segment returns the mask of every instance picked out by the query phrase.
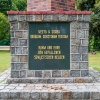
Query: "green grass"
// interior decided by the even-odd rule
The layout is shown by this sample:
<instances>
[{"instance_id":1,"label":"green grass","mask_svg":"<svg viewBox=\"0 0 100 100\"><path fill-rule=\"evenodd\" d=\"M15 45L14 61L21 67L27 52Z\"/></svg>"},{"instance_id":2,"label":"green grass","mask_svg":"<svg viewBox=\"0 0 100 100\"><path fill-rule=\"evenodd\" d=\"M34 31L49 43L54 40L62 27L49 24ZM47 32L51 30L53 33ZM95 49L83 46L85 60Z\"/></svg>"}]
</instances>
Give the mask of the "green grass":
<instances>
[{"instance_id":1,"label":"green grass","mask_svg":"<svg viewBox=\"0 0 100 100\"><path fill-rule=\"evenodd\" d=\"M10 52L8 51L0 51L0 72L2 72L10 67Z\"/></svg>"},{"instance_id":2,"label":"green grass","mask_svg":"<svg viewBox=\"0 0 100 100\"><path fill-rule=\"evenodd\" d=\"M94 55L90 53L89 54L89 66L99 71L100 71L100 52L96 52L96 54Z\"/></svg>"}]
</instances>

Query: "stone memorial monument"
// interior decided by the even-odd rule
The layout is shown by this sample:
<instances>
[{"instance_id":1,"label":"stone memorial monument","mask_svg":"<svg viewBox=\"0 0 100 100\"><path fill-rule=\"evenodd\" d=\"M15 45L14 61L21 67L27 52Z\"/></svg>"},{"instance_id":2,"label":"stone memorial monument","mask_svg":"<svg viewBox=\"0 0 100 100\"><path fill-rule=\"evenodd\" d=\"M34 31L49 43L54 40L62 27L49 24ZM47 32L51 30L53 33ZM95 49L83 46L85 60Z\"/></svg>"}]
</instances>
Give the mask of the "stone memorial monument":
<instances>
[{"instance_id":1,"label":"stone memorial monument","mask_svg":"<svg viewBox=\"0 0 100 100\"><path fill-rule=\"evenodd\" d=\"M11 45L10 44L11 50L11 77L7 80L8 84L0 84L0 100L100 100L100 83L90 83L94 81L92 81L92 77L89 76L88 59L88 46L89 24L91 11L75 11L75 0L27 0L27 11L8 11L9 19L10 23Z\"/></svg>"},{"instance_id":2,"label":"stone memorial monument","mask_svg":"<svg viewBox=\"0 0 100 100\"><path fill-rule=\"evenodd\" d=\"M10 28L11 38L11 77L12 78L8 79L8 83L28 83L41 84L41 83L55 84L74 83L84 83L91 82L93 78L89 77L88 60L88 46L89 24L91 11L75 11L75 0L28 0L27 3L27 11L8 11L9 19L9 20L11 24Z\"/></svg>"}]
</instances>

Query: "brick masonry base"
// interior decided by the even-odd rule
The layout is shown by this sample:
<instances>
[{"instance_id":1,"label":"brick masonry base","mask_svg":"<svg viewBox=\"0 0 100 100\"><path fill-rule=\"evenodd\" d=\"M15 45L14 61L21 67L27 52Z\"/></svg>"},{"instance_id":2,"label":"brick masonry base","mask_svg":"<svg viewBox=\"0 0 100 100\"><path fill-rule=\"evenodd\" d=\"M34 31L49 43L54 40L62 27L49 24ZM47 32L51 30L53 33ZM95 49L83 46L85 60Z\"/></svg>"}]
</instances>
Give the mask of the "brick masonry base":
<instances>
[{"instance_id":1,"label":"brick masonry base","mask_svg":"<svg viewBox=\"0 0 100 100\"><path fill-rule=\"evenodd\" d=\"M58 85L50 84L52 85L44 84L40 85L30 84L8 84L10 85L6 84L0 84L0 100L100 100L100 83L96 83L92 84L93 83L88 83L84 84L83 83L79 84L66 84L68 85L62 84L63 85L57 84Z\"/></svg>"}]
</instances>

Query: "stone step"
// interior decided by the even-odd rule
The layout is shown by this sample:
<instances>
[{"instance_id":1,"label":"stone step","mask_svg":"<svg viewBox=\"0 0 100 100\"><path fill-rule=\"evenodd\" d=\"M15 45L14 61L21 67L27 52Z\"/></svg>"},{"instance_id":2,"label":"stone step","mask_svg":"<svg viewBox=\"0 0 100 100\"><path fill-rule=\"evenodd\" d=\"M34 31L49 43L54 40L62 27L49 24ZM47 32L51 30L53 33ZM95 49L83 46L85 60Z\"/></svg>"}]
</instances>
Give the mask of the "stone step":
<instances>
[{"instance_id":1,"label":"stone step","mask_svg":"<svg viewBox=\"0 0 100 100\"><path fill-rule=\"evenodd\" d=\"M65 78L58 77L52 78L40 78L36 77L38 78L9 78L7 81L8 84L15 83L26 83L39 84L59 84L72 83L91 83L93 81L92 78L93 77L71 77L67 78L69 77Z\"/></svg>"},{"instance_id":2,"label":"stone step","mask_svg":"<svg viewBox=\"0 0 100 100\"><path fill-rule=\"evenodd\" d=\"M0 100L100 100L100 83L72 83L68 84L41 84L43 85L39 84L0 84Z\"/></svg>"}]
</instances>

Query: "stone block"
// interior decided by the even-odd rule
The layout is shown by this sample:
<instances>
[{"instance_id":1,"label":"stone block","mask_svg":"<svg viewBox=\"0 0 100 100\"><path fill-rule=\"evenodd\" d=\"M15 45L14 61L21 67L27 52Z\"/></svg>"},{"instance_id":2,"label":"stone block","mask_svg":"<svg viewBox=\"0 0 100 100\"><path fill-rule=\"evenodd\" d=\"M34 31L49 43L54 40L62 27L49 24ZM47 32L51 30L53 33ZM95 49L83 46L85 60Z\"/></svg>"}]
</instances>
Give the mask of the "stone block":
<instances>
[{"instance_id":1,"label":"stone block","mask_svg":"<svg viewBox=\"0 0 100 100\"><path fill-rule=\"evenodd\" d=\"M70 100L72 95L72 93L70 92L63 92L63 100L68 100L66 99Z\"/></svg>"},{"instance_id":2,"label":"stone block","mask_svg":"<svg viewBox=\"0 0 100 100\"><path fill-rule=\"evenodd\" d=\"M80 92L72 92L72 98L78 100L82 100L82 93Z\"/></svg>"},{"instance_id":3,"label":"stone block","mask_svg":"<svg viewBox=\"0 0 100 100\"><path fill-rule=\"evenodd\" d=\"M88 61L88 54L83 54L82 57L82 61Z\"/></svg>"},{"instance_id":4,"label":"stone block","mask_svg":"<svg viewBox=\"0 0 100 100\"><path fill-rule=\"evenodd\" d=\"M71 61L81 61L81 55L79 54L72 54L71 57Z\"/></svg>"},{"instance_id":5,"label":"stone block","mask_svg":"<svg viewBox=\"0 0 100 100\"><path fill-rule=\"evenodd\" d=\"M16 47L16 54L22 54L22 47Z\"/></svg>"},{"instance_id":6,"label":"stone block","mask_svg":"<svg viewBox=\"0 0 100 100\"><path fill-rule=\"evenodd\" d=\"M35 21L42 21L43 19L42 20L42 15L35 15Z\"/></svg>"},{"instance_id":7,"label":"stone block","mask_svg":"<svg viewBox=\"0 0 100 100\"><path fill-rule=\"evenodd\" d=\"M32 79L31 78L30 83L37 84L39 83L38 79Z\"/></svg>"},{"instance_id":8,"label":"stone block","mask_svg":"<svg viewBox=\"0 0 100 100\"><path fill-rule=\"evenodd\" d=\"M42 77L42 71L35 71L35 77Z\"/></svg>"},{"instance_id":9,"label":"stone block","mask_svg":"<svg viewBox=\"0 0 100 100\"><path fill-rule=\"evenodd\" d=\"M87 38L88 40L89 36L89 30L85 30L85 38Z\"/></svg>"},{"instance_id":10,"label":"stone block","mask_svg":"<svg viewBox=\"0 0 100 100\"><path fill-rule=\"evenodd\" d=\"M10 50L11 54L15 54L15 47L11 47Z\"/></svg>"},{"instance_id":11,"label":"stone block","mask_svg":"<svg viewBox=\"0 0 100 100\"><path fill-rule=\"evenodd\" d=\"M73 22L74 21L78 20L77 19L77 15L72 15Z\"/></svg>"},{"instance_id":12,"label":"stone block","mask_svg":"<svg viewBox=\"0 0 100 100\"><path fill-rule=\"evenodd\" d=\"M46 21L52 21L53 17L53 15L43 15L43 20Z\"/></svg>"},{"instance_id":13,"label":"stone block","mask_svg":"<svg viewBox=\"0 0 100 100\"><path fill-rule=\"evenodd\" d=\"M65 83L65 79L55 79L55 84L64 84Z\"/></svg>"},{"instance_id":14,"label":"stone block","mask_svg":"<svg viewBox=\"0 0 100 100\"><path fill-rule=\"evenodd\" d=\"M85 83L85 80L82 78L75 78L75 83Z\"/></svg>"},{"instance_id":15,"label":"stone block","mask_svg":"<svg viewBox=\"0 0 100 100\"><path fill-rule=\"evenodd\" d=\"M81 53L88 53L88 46L79 46L78 48L78 52Z\"/></svg>"},{"instance_id":16,"label":"stone block","mask_svg":"<svg viewBox=\"0 0 100 100\"><path fill-rule=\"evenodd\" d=\"M70 72L70 76L73 77L80 77L80 70L71 70Z\"/></svg>"},{"instance_id":17,"label":"stone block","mask_svg":"<svg viewBox=\"0 0 100 100\"><path fill-rule=\"evenodd\" d=\"M11 39L13 37L15 37L15 35L14 31L10 31L10 35Z\"/></svg>"},{"instance_id":18,"label":"stone block","mask_svg":"<svg viewBox=\"0 0 100 100\"><path fill-rule=\"evenodd\" d=\"M25 91L27 90L22 90L20 95L22 100L29 100L30 98L30 94L29 90Z\"/></svg>"},{"instance_id":19,"label":"stone block","mask_svg":"<svg viewBox=\"0 0 100 100\"><path fill-rule=\"evenodd\" d=\"M71 53L78 53L78 46L76 46L72 45L71 48Z\"/></svg>"},{"instance_id":20,"label":"stone block","mask_svg":"<svg viewBox=\"0 0 100 100\"><path fill-rule=\"evenodd\" d=\"M76 38L76 34L77 30L73 30L72 28L71 33L71 38Z\"/></svg>"},{"instance_id":21,"label":"stone block","mask_svg":"<svg viewBox=\"0 0 100 100\"><path fill-rule=\"evenodd\" d=\"M52 77L61 77L61 71L59 70L56 70L52 71Z\"/></svg>"},{"instance_id":22,"label":"stone block","mask_svg":"<svg viewBox=\"0 0 100 100\"><path fill-rule=\"evenodd\" d=\"M82 21L82 15L77 15L77 17L78 21Z\"/></svg>"},{"instance_id":23,"label":"stone block","mask_svg":"<svg viewBox=\"0 0 100 100\"><path fill-rule=\"evenodd\" d=\"M19 30L28 30L28 23L26 22L19 22Z\"/></svg>"},{"instance_id":24,"label":"stone block","mask_svg":"<svg viewBox=\"0 0 100 100\"><path fill-rule=\"evenodd\" d=\"M18 30L18 22L11 22L10 26L10 30Z\"/></svg>"},{"instance_id":25,"label":"stone block","mask_svg":"<svg viewBox=\"0 0 100 100\"><path fill-rule=\"evenodd\" d=\"M77 62L72 62L70 68L73 69L79 69L79 63Z\"/></svg>"},{"instance_id":26,"label":"stone block","mask_svg":"<svg viewBox=\"0 0 100 100\"><path fill-rule=\"evenodd\" d=\"M89 42L88 39L83 39L82 41L82 45L87 46L88 46Z\"/></svg>"},{"instance_id":27,"label":"stone block","mask_svg":"<svg viewBox=\"0 0 100 100\"><path fill-rule=\"evenodd\" d=\"M69 77L69 70L62 70L62 77Z\"/></svg>"},{"instance_id":28,"label":"stone block","mask_svg":"<svg viewBox=\"0 0 100 100\"><path fill-rule=\"evenodd\" d=\"M51 91L49 92L50 100L55 100L55 92L54 91Z\"/></svg>"},{"instance_id":29,"label":"stone block","mask_svg":"<svg viewBox=\"0 0 100 100\"><path fill-rule=\"evenodd\" d=\"M35 15L26 15L26 20L29 21L35 21Z\"/></svg>"},{"instance_id":30,"label":"stone block","mask_svg":"<svg viewBox=\"0 0 100 100\"><path fill-rule=\"evenodd\" d=\"M82 23L77 21L73 21L75 22L71 22L71 29L81 29L82 27Z\"/></svg>"},{"instance_id":31,"label":"stone block","mask_svg":"<svg viewBox=\"0 0 100 100\"><path fill-rule=\"evenodd\" d=\"M11 38L11 46L18 46L18 39L16 38Z\"/></svg>"},{"instance_id":32,"label":"stone block","mask_svg":"<svg viewBox=\"0 0 100 100\"><path fill-rule=\"evenodd\" d=\"M53 21L59 21L59 16L60 15L56 14L54 15L53 16L52 22Z\"/></svg>"},{"instance_id":33,"label":"stone block","mask_svg":"<svg viewBox=\"0 0 100 100\"><path fill-rule=\"evenodd\" d=\"M22 38L22 33L24 32L20 31L15 31L15 37L18 38Z\"/></svg>"},{"instance_id":34,"label":"stone block","mask_svg":"<svg viewBox=\"0 0 100 100\"><path fill-rule=\"evenodd\" d=\"M20 46L27 46L27 39L21 39L19 40Z\"/></svg>"},{"instance_id":35,"label":"stone block","mask_svg":"<svg viewBox=\"0 0 100 100\"><path fill-rule=\"evenodd\" d=\"M71 45L76 45L77 46L81 45L81 40L79 39L71 39Z\"/></svg>"},{"instance_id":36,"label":"stone block","mask_svg":"<svg viewBox=\"0 0 100 100\"><path fill-rule=\"evenodd\" d=\"M26 78L27 72L26 74L26 70L21 70L20 73L20 78Z\"/></svg>"},{"instance_id":37,"label":"stone block","mask_svg":"<svg viewBox=\"0 0 100 100\"><path fill-rule=\"evenodd\" d=\"M10 90L10 99L20 99L20 92L19 92L16 90Z\"/></svg>"},{"instance_id":38,"label":"stone block","mask_svg":"<svg viewBox=\"0 0 100 100\"><path fill-rule=\"evenodd\" d=\"M19 56L20 62L28 62L28 56L26 55L21 55Z\"/></svg>"},{"instance_id":39,"label":"stone block","mask_svg":"<svg viewBox=\"0 0 100 100\"><path fill-rule=\"evenodd\" d=\"M0 99L3 100L8 100L9 98L9 92L3 91L4 92L0 91Z\"/></svg>"},{"instance_id":40,"label":"stone block","mask_svg":"<svg viewBox=\"0 0 100 100\"><path fill-rule=\"evenodd\" d=\"M74 78L67 78L69 79L65 79L65 83L74 83Z\"/></svg>"},{"instance_id":41,"label":"stone block","mask_svg":"<svg viewBox=\"0 0 100 100\"><path fill-rule=\"evenodd\" d=\"M41 93L41 99L44 100L48 100L49 98L48 91L45 92L45 91Z\"/></svg>"},{"instance_id":42,"label":"stone block","mask_svg":"<svg viewBox=\"0 0 100 100\"><path fill-rule=\"evenodd\" d=\"M27 47L23 47L22 52L22 54L28 54L28 48Z\"/></svg>"},{"instance_id":43,"label":"stone block","mask_svg":"<svg viewBox=\"0 0 100 100\"><path fill-rule=\"evenodd\" d=\"M55 79L47 79L47 83L50 84L54 84L55 83Z\"/></svg>"},{"instance_id":44,"label":"stone block","mask_svg":"<svg viewBox=\"0 0 100 100\"><path fill-rule=\"evenodd\" d=\"M27 69L28 67L27 63L12 63L11 65L11 69L14 70L18 70Z\"/></svg>"},{"instance_id":45,"label":"stone block","mask_svg":"<svg viewBox=\"0 0 100 100\"><path fill-rule=\"evenodd\" d=\"M39 100L40 98L40 93L36 91L32 91L31 94L31 98L34 100Z\"/></svg>"},{"instance_id":46,"label":"stone block","mask_svg":"<svg viewBox=\"0 0 100 100\"><path fill-rule=\"evenodd\" d=\"M27 77L34 77L34 73L35 74L33 70L28 70L27 73Z\"/></svg>"},{"instance_id":47,"label":"stone block","mask_svg":"<svg viewBox=\"0 0 100 100\"><path fill-rule=\"evenodd\" d=\"M61 15L60 13L59 17L59 21L66 21L68 19L68 15L62 15L64 14Z\"/></svg>"},{"instance_id":48,"label":"stone block","mask_svg":"<svg viewBox=\"0 0 100 100\"><path fill-rule=\"evenodd\" d=\"M94 100L100 100L100 92L91 92L91 98Z\"/></svg>"},{"instance_id":49,"label":"stone block","mask_svg":"<svg viewBox=\"0 0 100 100\"><path fill-rule=\"evenodd\" d=\"M80 69L88 69L88 62L81 62L79 63Z\"/></svg>"},{"instance_id":50,"label":"stone block","mask_svg":"<svg viewBox=\"0 0 100 100\"><path fill-rule=\"evenodd\" d=\"M90 92L84 92L83 96L84 94L83 99L87 99L85 100L90 99Z\"/></svg>"},{"instance_id":51,"label":"stone block","mask_svg":"<svg viewBox=\"0 0 100 100\"><path fill-rule=\"evenodd\" d=\"M91 19L90 15L83 15L83 20L86 21L90 21Z\"/></svg>"},{"instance_id":52,"label":"stone block","mask_svg":"<svg viewBox=\"0 0 100 100\"><path fill-rule=\"evenodd\" d=\"M27 31L23 31L22 38L28 39L28 32Z\"/></svg>"},{"instance_id":53,"label":"stone block","mask_svg":"<svg viewBox=\"0 0 100 100\"><path fill-rule=\"evenodd\" d=\"M9 15L8 17L9 21L17 21L18 19L18 15Z\"/></svg>"},{"instance_id":54,"label":"stone block","mask_svg":"<svg viewBox=\"0 0 100 100\"><path fill-rule=\"evenodd\" d=\"M19 15L19 21L26 21L26 15Z\"/></svg>"},{"instance_id":55,"label":"stone block","mask_svg":"<svg viewBox=\"0 0 100 100\"><path fill-rule=\"evenodd\" d=\"M19 78L20 74L19 71L11 71L11 78Z\"/></svg>"},{"instance_id":56,"label":"stone block","mask_svg":"<svg viewBox=\"0 0 100 100\"><path fill-rule=\"evenodd\" d=\"M17 55L11 55L11 62L19 62L19 56Z\"/></svg>"},{"instance_id":57,"label":"stone block","mask_svg":"<svg viewBox=\"0 0 100 100\"><path fill-rule=\"evenodd\" d=\"M81 29L78 29L77 32L77 37L78 39L85 38L85 31Z\"/></svg>"},{"instance_id":58,"label":"stone block","mask_svg":"<svg viewBox=\"0 0 100 100\"><path fill-rule=\"evenodd\" d=\"M63 100L62 99L62 93L63 92L59 91L55 93L55 99Z\"/></svg>"},{"instance_id":59,"label":"stone block","mask_svg":"<svg viewBox=\"0 0 100 100\"><path fill-rule=\"evenodd\" d=\"M47 84L47 79L38 79L38 83L41 84Z\"/></svg>"},{"instance_id":60,"label":"stone block","mask_svg":"<svg viewBox=\"0 0 100 100\"><path fill-rule=\"evenodd\" d=\"M44 71L43 73L43 77L46 78L46 77L50 78L52 73L50 72L52 71Z\"/></svg>"},{"instance_id":61,"label":"stone block","mask_svg":"<svg viewBox=\"0 0 100 100\"><path fill-rule=\"evenodd\" d=\"M82 28L85 29L89 29L89 23L84 23L83 21L82 26Z\"/></svg>"},{"instance_id":62,"label":"stone block","mask_svg":"<svg viewBox=\"0 0 100 100\"><path fill-rule=\"evenodd\" d=\"M81 77L87 77L89 74L89 70L81 70Z\"/></svg>"}]
</instances>

